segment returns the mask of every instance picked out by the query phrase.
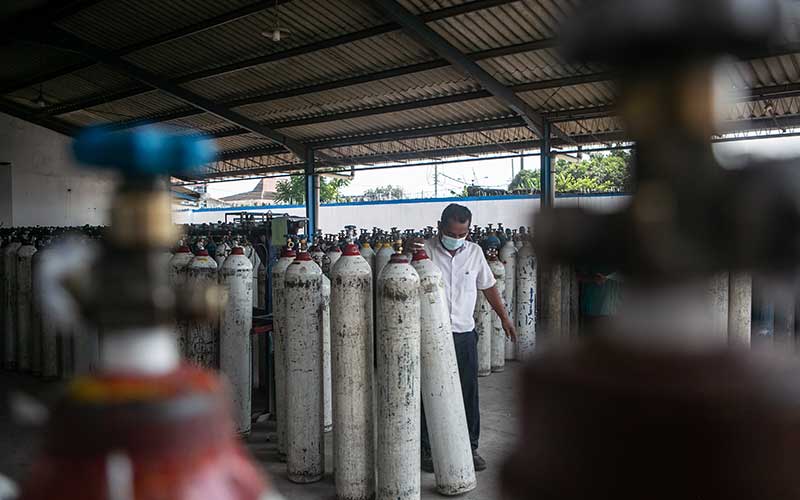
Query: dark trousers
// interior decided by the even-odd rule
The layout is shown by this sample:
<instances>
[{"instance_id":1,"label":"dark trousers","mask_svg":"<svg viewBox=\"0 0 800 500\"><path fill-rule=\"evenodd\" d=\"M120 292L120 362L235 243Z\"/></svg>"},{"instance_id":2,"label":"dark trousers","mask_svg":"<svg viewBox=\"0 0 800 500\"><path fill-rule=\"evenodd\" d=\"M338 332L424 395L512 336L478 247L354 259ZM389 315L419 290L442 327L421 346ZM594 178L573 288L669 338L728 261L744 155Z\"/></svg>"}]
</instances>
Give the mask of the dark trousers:
<instances>
[{"instance_id":1,"label":"dark trousers","mask_svg":"<svg viewBox=\"0 0 800 500\"><path fill-rule=\"evenodd\" d=\"M478 359L477 348L478 336L474 330L466 333L454 333L453 335L462 395L466 413L466 418L472 450L477 450L479 442L480 422L478 380ZM430 451L430 445L423 407L421 425L421 442L423 450Z\"/></svg>"}]
</instances>

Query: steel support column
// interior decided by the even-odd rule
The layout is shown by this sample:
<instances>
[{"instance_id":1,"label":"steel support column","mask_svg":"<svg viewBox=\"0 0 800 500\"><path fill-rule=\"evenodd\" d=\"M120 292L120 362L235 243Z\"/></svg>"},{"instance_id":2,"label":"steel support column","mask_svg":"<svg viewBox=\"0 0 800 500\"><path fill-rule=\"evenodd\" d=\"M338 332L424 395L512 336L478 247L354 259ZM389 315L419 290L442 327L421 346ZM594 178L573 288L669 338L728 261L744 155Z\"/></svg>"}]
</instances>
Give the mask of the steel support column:
<instances>
[{"instance_id":1,"label":"steel support column","mask_svg":"<svg viewBox=\"0 0 800 500\"><path fill-rule=\"evenodd\" d=\"M569 310L570 298L569 293L571 289L569 276L559 263L555 262L542 260L537 267L538 296L541 302L538 306L540 314L542 327L537 334L537 343L546 348L551 345L559 342L562 337L568 334L564 327L569 325L570 314ZM540 161L541 211L553 208L555 200L555 185L553 177L551 150L551 125L548 120L544 120L542 126L542 132L540 144Z\"/></svg>"},{"instance_id":2,"label":"steel support column","mask_svg":"<svg viewBox=\"0 0 800 500\"><path fill-rule=\"evenodd\" d=\"M308 219L307 230L309 243L313 242L313 236L318 228L319 204L319 176L316 172L314 162L315 154L313 149L309 148L306 150L305 173L305 196L306 216Z\"/></svg>"},{"instance_id":3,"label":"steel support column","mask_svg":"<svg viewBox=\"0 0 800 500\"><path fill-rule=\"evenodd\" d=\"M543 131L540 144L540 148L541 154L540 158L541 164L540 176L541 196L541 209L553 208L555 197L555 184L553 179L551 149L551 126L549 121L544 120L542 128Z\"/></svg>"}]
</instances>

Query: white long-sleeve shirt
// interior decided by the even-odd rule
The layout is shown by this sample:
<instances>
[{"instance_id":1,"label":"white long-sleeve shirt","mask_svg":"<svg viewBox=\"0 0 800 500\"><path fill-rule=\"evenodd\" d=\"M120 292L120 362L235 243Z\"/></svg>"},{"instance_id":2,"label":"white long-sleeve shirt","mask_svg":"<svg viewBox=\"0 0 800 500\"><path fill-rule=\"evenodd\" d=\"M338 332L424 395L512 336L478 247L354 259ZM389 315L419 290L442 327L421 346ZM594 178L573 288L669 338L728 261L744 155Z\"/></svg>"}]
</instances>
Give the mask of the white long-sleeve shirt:
<instances>
[{"instance_id":1,"label":"white long-sleeve shirt","mask_svg":"<svg viewBox=\"0 0 800 500\"><path fill-rule=\"evenodd\" d=\"M496 281L480 246L468 241L453 255L443 246L438 237L425 242L425 250L430 259L438 266L443 275L452 328L454 333L465 333L473 330L475 326L473 314L479 290L485 290L494 286Z\"/></svg>"}]
</instances>

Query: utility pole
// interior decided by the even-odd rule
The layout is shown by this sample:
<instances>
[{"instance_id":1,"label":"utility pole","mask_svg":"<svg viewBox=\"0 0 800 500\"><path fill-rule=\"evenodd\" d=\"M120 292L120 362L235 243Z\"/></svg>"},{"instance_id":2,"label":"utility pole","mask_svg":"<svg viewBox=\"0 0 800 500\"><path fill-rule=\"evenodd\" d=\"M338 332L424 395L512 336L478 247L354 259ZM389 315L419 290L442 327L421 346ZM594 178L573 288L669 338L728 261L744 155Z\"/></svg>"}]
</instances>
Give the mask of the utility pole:
<instances>
[{"instance_id":1,"label":"utility pole","mask_svg":"<svg viewBox=\"0 0 800 500\"><path fill-rule=\"evenodd\" d=\"M434 165L434 197L438 199L438 163Z\"/></svg>"}]
</instances>

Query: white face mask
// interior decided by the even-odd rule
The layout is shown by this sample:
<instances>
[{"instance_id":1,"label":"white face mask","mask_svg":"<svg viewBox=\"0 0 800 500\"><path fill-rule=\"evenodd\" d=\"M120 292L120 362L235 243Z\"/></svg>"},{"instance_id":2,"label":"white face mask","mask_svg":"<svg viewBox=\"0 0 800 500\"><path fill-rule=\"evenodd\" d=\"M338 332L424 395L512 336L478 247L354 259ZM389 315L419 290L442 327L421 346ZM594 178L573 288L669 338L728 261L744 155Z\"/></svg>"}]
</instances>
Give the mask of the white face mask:
<instances>
[{"instance_id":1,"label":"white face mask","mask_svg":"<svg viewBox=\"0 0 800 500\"><path fill-rule=\"evenodd\" d=\"M455 238L448 236L444 234L441 234L441 241L444 247L448 250L453 251L457 250L463 246L466 240L466 237L462 238Z\"/></svg>"}]
</instances>

